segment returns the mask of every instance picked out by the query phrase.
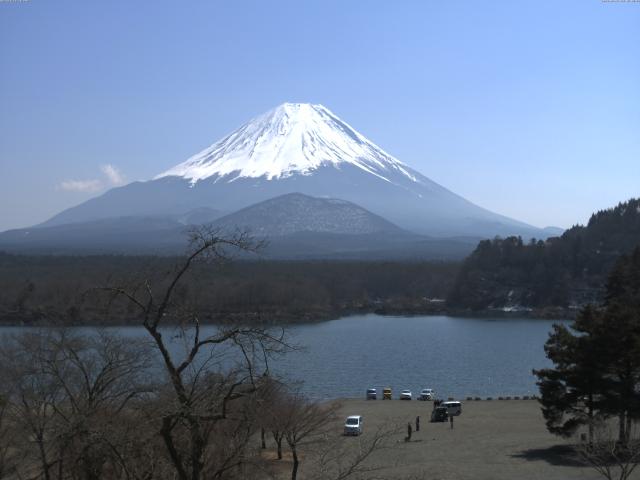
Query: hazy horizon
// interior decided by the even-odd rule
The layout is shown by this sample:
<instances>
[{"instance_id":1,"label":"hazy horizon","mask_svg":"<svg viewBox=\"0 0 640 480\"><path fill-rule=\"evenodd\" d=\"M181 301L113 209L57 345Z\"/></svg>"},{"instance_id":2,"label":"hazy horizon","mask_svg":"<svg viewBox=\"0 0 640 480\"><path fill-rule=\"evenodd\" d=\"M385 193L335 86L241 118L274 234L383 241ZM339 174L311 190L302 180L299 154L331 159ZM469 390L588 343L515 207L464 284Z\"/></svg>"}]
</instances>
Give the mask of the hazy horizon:
<instances>
[{"instance_id":1,"label":"hazy horizon","mask_svg":"<svg viewBox=\"0 0 640 480\"><path fill-rule=\"evenodd\" d=\"M381 2L340 2L215 4L197 1L186 5L162 0L154 3L64 1L45 3L34 1L0 3L0 102L0 231L37 224L112 187L138 180L147 180L181 162L259 114L284 102L321 103L387 152L452 191L489 210L538 226L567 227L587 221L591 213L640 195L640 4L619 2L455 3L407 3L400 7Z\"/></svg>"}]
</instances>

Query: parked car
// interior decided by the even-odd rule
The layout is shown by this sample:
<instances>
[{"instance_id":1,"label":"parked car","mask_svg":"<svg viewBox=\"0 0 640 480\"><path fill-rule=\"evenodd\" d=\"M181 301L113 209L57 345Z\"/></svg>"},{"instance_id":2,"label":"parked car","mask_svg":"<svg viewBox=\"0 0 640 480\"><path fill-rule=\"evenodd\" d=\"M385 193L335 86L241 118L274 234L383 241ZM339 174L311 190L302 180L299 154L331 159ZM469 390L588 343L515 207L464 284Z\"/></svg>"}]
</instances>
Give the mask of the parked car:
<instances>
[{"instance_id":1,"label":"parked car","mask_svg":"<svg viewBox=\"0 0 640 480\"><path fill-rule=\"evenodd\" d=\"M439 406L434 409L433 410L431 414L431 422L446 422L448 418L448 413L447 408L442 406Z\"/></svg>"},{"instance_id":2,"label":"parked car","mask_svg":"<svg viewBox=\"0 0 640 480\"><path fill-rule=\"evenodd\" d=\"M355 435L357 436L362 434L363 417L359 415L353 415L355 416L350 416L346 419L344 427L344 435Z\"/></svg>"},{"instance_id":3,"label":"parked car","mask_svg":"<svg viewBox=\"0 0 640 480\"><path fill-rule=\"evenodd\" d=\"M433 389L428 388L424 388L420 393L420 397L419 395L418 399L424 401L428 401L432 400L435 396Z\"/></svg>"},{"instance_id":4,"label":"parked car","mask_svg":"<svg viewBox=\"0 0 640 480\"><path fill-rule=\"evenodd\" d=\"M392 398L392 391L390 387L385 387L383 390L383 400L391 400Z\"/></svg>"},{"instance_id":5,"label":"parked car","mask_svg":"<svg viewBox=\"0 0 640 480\"><path fill-rule=\"evenodd\" d=\"M403 390L400 395L400 400L412 400L412 392L409 390Z\"/></svg>"},{"instance_id":6,"label":"parked car","mask_svg":"<svg viewBox=\"0 0 640 480\"><path fill-rule=\"evenodd\" d=\"M366 392L366 399L369 400L376 400L377 398L377 392L376 388L368 388Z\"/></svg>"},{"instance_id":7,"label":"parked car","mask_svg":"<svg viewBox=\"0 0 640 480\"><path fill-rule=\"evenodd\" d=\"M448 409L447 410L449 416L457 416L461 414L462 412L462 407L461 402L457 401L446 401L444 402L440 405Z\"/></svg>"}]
</instances>

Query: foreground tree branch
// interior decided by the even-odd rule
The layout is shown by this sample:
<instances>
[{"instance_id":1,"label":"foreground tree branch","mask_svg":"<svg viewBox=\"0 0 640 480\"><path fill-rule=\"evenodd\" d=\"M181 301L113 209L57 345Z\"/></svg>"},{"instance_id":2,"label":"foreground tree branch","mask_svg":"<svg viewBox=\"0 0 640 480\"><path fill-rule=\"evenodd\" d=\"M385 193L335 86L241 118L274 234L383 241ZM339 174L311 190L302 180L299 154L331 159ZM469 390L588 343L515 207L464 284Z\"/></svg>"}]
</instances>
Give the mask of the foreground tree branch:
<instances>
[{"instance_id":1,"label":"foreground tree branch","mask_svg":"<svg viewBox=\"0 0 640 480\"><path fill-rule=\"evenodd\" d=\"M388 464L382 465L375 463L375 455L381 451L396 448L398 444L395 439L403 430L395 424L384 424L378 428L371 434L365 437L361 436L356 439L334 438L326 438L322 445L316 449L317 454L312 467L313 473L311 477L315 480L335 480L384 478L384 476L378 476L384 469L388 469L393 466Z\"/></svg>"},{"instance_id":2,"label":"foreground tree branch","mask_svg":"<svg viewBox=\"0 0 640 480\"><path fill-rule=\"evenodd\" d=\"M627 442L620 442L616 435L611 430L609 425L603 421L598 421L592 426L593 437L590 442L583 442L578 445L577 450L579 458L608 480L628 480L640 463L640 438L637 433L637 429L633 428L627 431L628 435Z\"/></svg>"},{"instance_id":3,"label":"foreground tree branch","mask_svg":"<svg viewBox=\"0 0 640 480\"><path fill-rule=\"evenodd\" d=\"M259 378L268 371L269 358L288 349L283 331L275 333L259 327L243 326L215 328L213 333L204 337L197 311L177 299L181 283L192 271L196 263L225 261L235 252L256 253L264 244L254 241L247 232L238 231L228 236L208 226L190 231L190 249L186 257L168 276L163 287L154 289L148 278L140 284L126 287L116 285L104 288L116 299L122 297L139 311L142 325L151 337L163 361L164 369L171 386L165 397L167 404L162 413L160 432L168 455L179 480L198 480L206 473L206 477L215 478L241 464L242 452L258 424L255 415L250 415L251 405L261 394ZM241 442L231 449L223 448L214 441L215 435L226 429L234 424L236 431L244 431L245 435L233 437ZM184 339L185 352L181 357L167 338L163 335L171 324L178 325L179 336ZM234 353L216 356L216 347L235 346Z\"/></svg>"}]
</instances>

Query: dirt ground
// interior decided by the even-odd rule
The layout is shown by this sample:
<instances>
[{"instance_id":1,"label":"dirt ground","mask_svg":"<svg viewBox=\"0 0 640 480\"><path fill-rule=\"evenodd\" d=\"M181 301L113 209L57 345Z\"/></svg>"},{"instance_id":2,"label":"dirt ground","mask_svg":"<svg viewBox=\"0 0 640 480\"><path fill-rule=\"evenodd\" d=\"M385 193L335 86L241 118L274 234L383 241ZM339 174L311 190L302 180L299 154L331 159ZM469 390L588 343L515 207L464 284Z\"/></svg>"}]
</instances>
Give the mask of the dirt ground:
<instances>
[{"instance_id":1,"label":"dirt ground","mask_svg":"<svg viewBox=\"0 0 640 480\"><path fill-rule=\"evenodd\" d=\"M601 478L595 471L578 463L567 447L567 441L547 433L538 402L534 400L484 401L464 401L462 415L455 417L453 431L448 423L429 423L432 402L392 400L388 401L344 400L340 413L344 417L351 415L361 415L365 418L363 439L381 425L392 423L402 427L402 432L395 435L393 448L376 453L375 463L386 465L385 469L376 474L391 478L409 478L459 480L539 479L543 480L592 479ZM413 432L411 443L405 443L406 425L410 420L415 430L415 418L420 415L420 432ZM335 425L338 436L342 425ZM355 437L346 440L357 442ZM300 473L304 476L304 464Z\"/></svg>"}]
</instances>

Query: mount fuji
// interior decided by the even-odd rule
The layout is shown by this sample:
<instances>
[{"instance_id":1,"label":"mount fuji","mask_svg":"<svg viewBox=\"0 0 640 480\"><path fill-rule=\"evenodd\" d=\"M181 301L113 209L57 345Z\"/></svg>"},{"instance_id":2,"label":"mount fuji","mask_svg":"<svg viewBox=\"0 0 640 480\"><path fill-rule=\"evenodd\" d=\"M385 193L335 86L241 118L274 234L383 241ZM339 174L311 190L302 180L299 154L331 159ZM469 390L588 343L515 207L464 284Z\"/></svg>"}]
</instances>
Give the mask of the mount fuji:
<instances>
[{"instance_id":1,"label":"mount fuji","mask_svg":"<svg viewBox=\"0 0 640 480\"><path fill-rule=\"evenodd\" d=\"M486 237L513 235L544 238L549 234L543 230L492 212L474 204L431 180L381 149L324 106L315 104L285 103L255 118L197 154L148 181L136 182L110 190L100 196L68 209L37 226L37 230L73 224L113 221L121 217L134 218L193 218L192 212L209 212L207 219L212 220L279 196L296 193L318 198L343 200L354 204L408 232L433 237ZM314 219L310 211L309 222Z\"/></svg>"},{"instance_id":2,"label":"mount fuji","mask_svg":"<svg viewBox=\"0 0 640 480\"><path fill-rule=\"evenodd\" d=\"M467 235L472 236L488 236L512 234L532 235L542 233L534 227L481 208L432 181L382 150L322 105L287 103L255 118L204 150L147 182L137 182L111 190L102 195L60 213L41 226L80 222L112 217L138 215L179 214L195 208L208 207L230 213L251 204L284 194L298 192L318 197L336 198L351 201L412 231L437 236Z\"/></svg>"}]
</instances>

